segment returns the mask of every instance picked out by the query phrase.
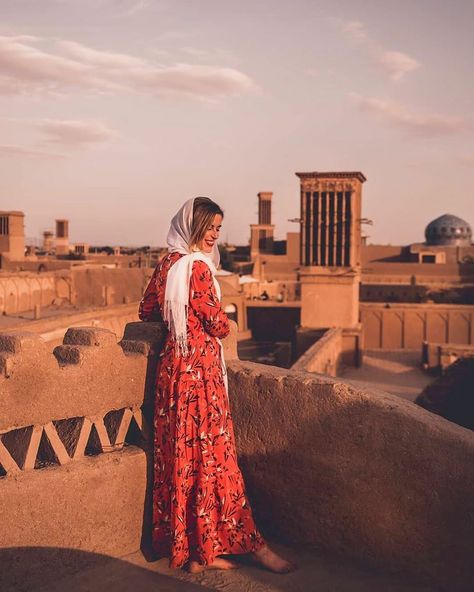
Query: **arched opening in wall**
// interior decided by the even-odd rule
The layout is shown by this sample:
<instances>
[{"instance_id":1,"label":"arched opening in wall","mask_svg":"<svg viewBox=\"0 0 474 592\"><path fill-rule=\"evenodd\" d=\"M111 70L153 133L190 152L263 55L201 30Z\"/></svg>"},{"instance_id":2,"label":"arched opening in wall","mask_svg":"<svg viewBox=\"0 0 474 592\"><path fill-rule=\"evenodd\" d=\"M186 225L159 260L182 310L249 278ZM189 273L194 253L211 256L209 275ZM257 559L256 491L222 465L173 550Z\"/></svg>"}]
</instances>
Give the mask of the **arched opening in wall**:
<instances>
[{"instance_id":1,"label":"arched opening in wall","mask_svg":"<svg viewBox=\"0 0 474 592\"><path fill-rule=\"evenodd\" d=\"M30 294L29 303L29 308L32 309L37 305L42 305L42 288L41 281L37 278L32 278L29 284L29 296Z\"/></svg>"},{"instance_id":2,"label":"arched opening in wall","mask_svg":"<svg viewBox=\"0 0 474 592\"><path fill-rule=\"evenodd\" d=\"M236 305L231 303L225 306L224 310L229 319L235 321L237 324L238 320L238 313Z\"/></svg>"},{"instance_id":3,"label":"arched opening in wall","mask_svg":"<svg viewBox=\"0 0 474 592\"><path fill-rule=\"evenodd\" d=\"M32 287L31 282L20 279L17 284L18 306L18 311L21 312L31 310L32 306L31 301L31 297Z\"/></svg>"},{"instance_id":4,"label":"arched opening in wall","mask_svg":"<svg viewBox=\"0 0 474 592\"><path fill-rule=\"evenodd\" d=\"M18 307L17 289L15 283L10 280L6 280L4 289L6 294L5 301L5 310L6 314L14 314L19 312Z\"/></svg>"},{"instance_id":5,"label":"arched opening in wall","mask_svg":"<svg viewBox=\"0 0 474 592\"><path fill-rule=\"evenodd\" d=\"M70 284L65 277L61 277L56 280L55 292L56 290L56 297L66 302L71 302L71 293Z\"/></svg>"},{"instance_id":6,"label":"arched opening in wall","mask_svg":"<svg viewBox=\"0 0 474 592\"><path fill-rule=\"evenodd\" d=\"M38 267L38 273L42 273L48 270L45 264L43 263L41 263Z\"/></svg>"}]
</instances>

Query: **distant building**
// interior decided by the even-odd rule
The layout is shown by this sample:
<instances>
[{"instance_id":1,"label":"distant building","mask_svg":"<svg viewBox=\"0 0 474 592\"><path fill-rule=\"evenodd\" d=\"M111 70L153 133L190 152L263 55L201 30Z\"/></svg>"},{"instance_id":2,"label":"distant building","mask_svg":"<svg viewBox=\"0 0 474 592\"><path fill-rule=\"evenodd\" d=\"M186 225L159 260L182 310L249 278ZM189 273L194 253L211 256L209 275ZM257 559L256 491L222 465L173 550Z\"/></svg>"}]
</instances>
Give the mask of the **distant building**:
<instances>
[{"instance_id":1,"label":"distant building","mask_svg":"<svg viewBox=\"0 0 474 592\"><path fill-rule=\"evenodd\" d=\"M74 254L79 256L83 256L88 255L90 248L89 244L85 243L75 243L74 246Z\"/></svg>"},{"instance_id":2,"label":"distant building","mask_svg":"<svg viewBox=\"0 0 474 592\"><path fill-rule=\"evenodd\" d=\"M252 260L260 253L273 253L274 230L274 226L271 221L272 192L260 192L258 195L258 224L251 224L251 229L250 250Z\"/></svg>"},{"instance_id":3,"label":"distant building","mask_svg":"<svg viewBox=\"0 0 474 592\"><path fill-rule=\"evenodd\" d=\"M412 244L405 246L377 245L367 245L362 248L362 273L361 300L372 302L436 302L466 304L474 304L474 247L471 243L472 239L472 231L469 223L451 214L444 214L428 224L425 230L425 242Z\"/></svg>"},{"instance_id":4,"label":"distant building","mask_svg":"<svg viewBox=\"0 0 474 592\"><path fill-rule=\"evenodd\" d=\"M5 261L23 261L25 256L24 213L19 211L0 211L0 269L4 266Z\"/></svg>"},{"instance_id":5,"label":"distant building","mask_svg":"<svg viewBox=\"0 0 474 592\"><path fill-rule=\"evenodd\" d=\"M359 322L359 291L361 268L361 218L362 184L367 180L361 172L301 172L296 174L300 180L300 205L301 217L300 257L301 301L302 305L301 326L314 328L329 327L356 328Z\"/></svg>"},{"instance_id":6,"label":"distant building","mask_svg":"<svg viewBox=\"0 0 474 592\"><path fill-rule=\"evenodd\" d=\"M297 282L297 269L299 265L299 233L295 232L287 233L286 240L274 240L274 233L275 225L271 223L272 219L272 192L259 192L258 197L258 224L250 224L250 248L241 245L233 248L231 256L233 263L233 271L245 274L250 273L261 282ZM276 283L269 291L273 292L281 290Z\"/></svg>"},{"instance_id":7,"label":"distant building","mask_svg":"<svg viewBox=\"0 0 474 592\"><path fill-rule=\"evenodd\" d=\"M69 254L69 221L65 219L57 219L56 224L55 247L56 255L65 255Z\"/></svg>"},{"instance_id":8,"label":"distant building","mask_svg":"<svg viewBox=\"0 0 474 592\"><path fill-rule=\"evenodd\" d=\"M458 217L451 214L444 214L428 224L425 230L426 244L432 246L471 246L472 238L472 231L470 225L465 221Z\"/></svg>"},{"instance_id":9,"label":"distant building","mask_svg":"<svg viewBox=\"0 0 474 592\"><path fill-rule=\"evenodd\" d=\"M42 248L44 252L49 253L52 251L54 242L54 235L53 231L49 230L45 230L44 232L43 230L43 237Z\"/></svg>"}]
</instances>

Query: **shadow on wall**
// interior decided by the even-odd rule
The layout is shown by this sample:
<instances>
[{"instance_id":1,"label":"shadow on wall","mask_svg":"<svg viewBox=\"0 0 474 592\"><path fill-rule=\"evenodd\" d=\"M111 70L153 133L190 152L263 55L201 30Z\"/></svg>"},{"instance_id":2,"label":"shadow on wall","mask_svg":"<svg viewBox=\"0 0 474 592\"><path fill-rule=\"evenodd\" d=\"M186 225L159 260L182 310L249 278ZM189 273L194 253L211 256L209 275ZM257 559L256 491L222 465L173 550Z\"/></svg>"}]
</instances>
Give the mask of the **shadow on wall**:
<instances>
[{"instance_id":1,"label":"shadow on wall","mask_svg":"<svg viewBox=\"0 0 474 592\"><path fill-rule=\"evenodd\" d=\"M239 461L258 525L268 535L278 540L301 545L313 544L324 550L360 560L367 564L389 570L407 572L450 591L470 590L474 575L472 559L473 527L472 475L467 472L473 452L471 433L434 416L429 415L412 404L383 393L375 398L339 382L332 382L321 377L304 380L304 374L278 378L274 368L271 373L264 367L240 362L231 364L229 376L231 388L239 394L231 398L239 452Z\"/></svg>"},{"instance_id":2,"label":"shadow on wall","mask_svg":"<svg viewBox=\"0 0 474 592\"><path fill-rule=\"evenodd\" d=\"M447 563L451 572L456 572L464 582L474 577L474 569L468 567L466 559L466 546L472 535L469 520L463 518L471 512L465 506L465 493L460 493L460 487L445 485L437 489L435 495L442 502L443 512L423 505L425 492L417 497L417 486L410 487L410 503L403 503L404 487L398 467L386 469L385 480L377 476L376 461L371 471L369 458L357 463L350 453L344 461L342 448L333 455L325 453L316 462L302 454L298 464L293 455L285 453L242 455L238 461L246 478L246 485L259 529L269 538L291 544L314 545L321 550L357 559L367 566L373 566L395 572L407 570L424 581L439 583ZM291 444L300 451L316 446L310 424L301 428L300 439ZM447 582L445 591L468 590L463 585L453 580L451 588ZM281 484L278 496L263 481ZM450 525L453 521L459 525L457 537L454 541ZM418 511L425 514L427 520L420 523L415 515ZM409 546L414 550L411 559L404 550ZM424 547L421 557L416 554L416 547ZM315 525L312 535L308 533L311 522ZM396 559L391 566L389 558L392 554ZM298 483L297 496L294 483Z\"/></svg>"},{"instance_id":3,"label":"shadow on wall","mask_svg":"<svg viewBox=\"0 0 474 592\"><path fill-rule=\"evenodd\" d=\"M103 555L70 549L49 547L15 547L0 550L0 589L6 592L62 592L66 589L71 591L103 592L108 589L117 592L128 592L132 590L154 590L162 592L207 592L210 588L186 581L180 581L168 575L156 573L121 560Z\"/></svg>"},{"instance_id":4,"label":"shadow on wall","mask_svg":"<svg viewBox=\"0 0 474 592\"><path fill-rule=\"evenodd\" d=\"M127 324L124 331L123 340L132 343L136 340L142 339L149 343L151 347L147 360L144 394L144 401L142 407L143 414L149 426L153 426L155 387L157 366L159 361L159 355L162 349L166 335L166 330L161 323L151 323L136 322ZM141 550L146 559L150 561L155 558L152 548L152 505L154 470L153 465L153 458L154 432L152 428L148 441L135 442L144 450L146 457L146 484L145 501L143 511L143 521L141 541Z\"/></svg>"}]
</instances>

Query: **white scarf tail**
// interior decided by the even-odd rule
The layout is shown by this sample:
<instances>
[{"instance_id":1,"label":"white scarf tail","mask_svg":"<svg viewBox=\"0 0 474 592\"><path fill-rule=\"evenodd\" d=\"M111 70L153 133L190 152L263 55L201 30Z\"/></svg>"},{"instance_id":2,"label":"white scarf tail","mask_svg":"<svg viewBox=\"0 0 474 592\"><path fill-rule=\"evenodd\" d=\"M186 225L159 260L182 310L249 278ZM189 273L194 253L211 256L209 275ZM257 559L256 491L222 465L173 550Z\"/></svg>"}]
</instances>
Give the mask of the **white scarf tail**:
<instances>
[{"instance_id":1,"label":"white scarf tail","mask_svg":"<svg viewBox=\"0 0 474 592\"><path fill-rule=\"evenodd\" d=\"M215 276L220 259L218 247L215 243L212 252L207 255L201 251L189 252L189 242L191 235L194 199L189 199L180 209L172 219L167 238L168 250L172 252L178 252L184 256L173 264L168 273L166 282L163 318L175 340L175 350L177 356L182 357L189 355L189 346L187 338L187 329L190 283L194 261L199 260L204 261L209 267L212 274L214 286L219 300L221 300L221 293L220 286ZM226 391L228 393L227 375L222 343L217 339L220 349L222 370Z\"/></svg>"},{"instance_id":2,"label":"white scarf tail","mask_svg":"<svg viewBox=\"0 0 474 592\"><path fill-rule=\"evenodd\" d=\"M189 353L189 349L187 337L187 329L189 298L189 289L192 273L193 263L198 260L205 262L209 267L212 274L214 286L219 300L221 299L221 293L220 286L215 276L216 270L212 261L208 256L199 251L181 257L170 269L168 273L165 294L163 316L168 328L175 339L176 354L179 356L187 356Z\"/></svg>"}]
</instances>

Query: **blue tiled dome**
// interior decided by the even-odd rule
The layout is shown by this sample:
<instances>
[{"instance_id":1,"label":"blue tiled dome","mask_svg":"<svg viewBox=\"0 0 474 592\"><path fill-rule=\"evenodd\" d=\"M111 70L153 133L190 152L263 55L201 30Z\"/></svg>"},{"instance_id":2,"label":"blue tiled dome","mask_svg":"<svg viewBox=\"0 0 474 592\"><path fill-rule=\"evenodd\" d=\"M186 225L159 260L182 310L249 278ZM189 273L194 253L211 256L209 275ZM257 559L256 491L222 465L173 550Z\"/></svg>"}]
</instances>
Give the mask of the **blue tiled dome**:
<instances>
[{"instance_id":1,"label":"blue tiled dome","mask_svg":"<svg viewBox=\"0 0 474 592\"><path fill-rule=\"evenodd\" d=\"M472 230L469 224L464 220L452 214L444 214L428 224L425 230L426 244L431 245L464 246L470 246L472 239Z\"/></svg>"}]
</instances>

